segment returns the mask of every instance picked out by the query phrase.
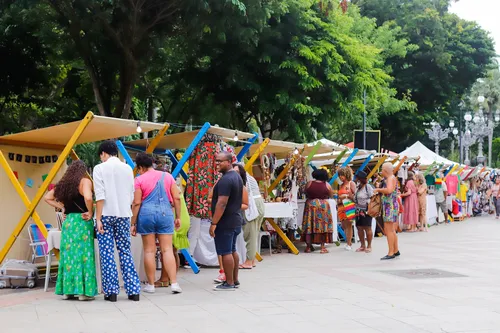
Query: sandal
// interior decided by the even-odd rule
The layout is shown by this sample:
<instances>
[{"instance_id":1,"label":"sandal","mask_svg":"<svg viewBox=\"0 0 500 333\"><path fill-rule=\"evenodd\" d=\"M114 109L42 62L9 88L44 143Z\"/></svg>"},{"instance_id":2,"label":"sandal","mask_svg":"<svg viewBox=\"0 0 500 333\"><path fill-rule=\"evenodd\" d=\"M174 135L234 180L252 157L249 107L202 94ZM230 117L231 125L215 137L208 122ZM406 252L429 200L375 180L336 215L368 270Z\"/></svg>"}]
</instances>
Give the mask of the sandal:
<instances>
[{"instance_id":1,"label":"sandal","mask_svg":"<svg viewBox=\"0 0 500 333\"><path fill-rule=\"evenodd\" d=\"M330 252L326 249L326 248L322 248L320 251L321 254L326 254Z\"/></svg>"},{"instance_id":2,"label":"sandal","mask_svg":"<svg viewBox=\"0 0 500 333\"><path fill-rule=\"evenodd\" d=\"M243 269L248 270L252 269L252 266L248 267L250 266L239 265L239 269Z\"/></svg>"},{"instance_id":3,"label":"sandal","mask_svg":"<svg viewBox=\"0 0 500 333\"><path fill-rule=\"evenodd\" d=\"M305 250L305 253L311 253L311 250L308 246Z\"/></svg>"},{"instance_id":4,"label":"sandal","mask_svg":"<svg viewBox=\"0 0 500 333\"><path fill-rule=\"evenodd\" d=\"M154 282L154 286L157 288L165 288L170 286L170 281L161 281L159 280Z\"/></svg>"},{"instance_id":5,"label":"sandal","mask_svg":"<svg viewBox=\"0 0 500 333\"><path fill-rule=\"evenodd\" d=\"M365 252L366 250L367 249L361 247L357 249L356 252Z\"/></svg>"},{"instance_id":6,"label":"sandal","mask_svg":"<svg viewBox=\"0 0 500 333\"><path fill-rule=\"evenodd\" d=\"M367 253L371 253L372 251L372 249L370 248L366 248L365 252Z\"/></svg>"}]
</instances>

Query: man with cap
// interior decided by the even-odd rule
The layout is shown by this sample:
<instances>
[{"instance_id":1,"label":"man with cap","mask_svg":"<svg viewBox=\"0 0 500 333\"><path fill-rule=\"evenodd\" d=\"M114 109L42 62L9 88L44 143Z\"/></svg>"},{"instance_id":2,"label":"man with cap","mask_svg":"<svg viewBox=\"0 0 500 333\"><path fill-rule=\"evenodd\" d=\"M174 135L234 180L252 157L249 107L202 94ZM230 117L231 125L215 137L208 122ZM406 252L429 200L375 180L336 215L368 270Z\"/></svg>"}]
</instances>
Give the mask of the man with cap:
<instances>
[{"instance_id":1,"label":"man with cap","mask_svg":"<svg viewBox=\"0 0 500 333\"><path fill-rule=\"evenodd\" d=\"M374 194L373 187L367 182L367 174L360 170L357 174L358 187L355 196L355 201L357 213L356 222L356 226L361 244L360 248L357 249L356 252L363 252L370 253L372 249L371 245L373 237L372 226L372 217L367 214L368 206L370 199Z\"/></svg>"}]
</instances>

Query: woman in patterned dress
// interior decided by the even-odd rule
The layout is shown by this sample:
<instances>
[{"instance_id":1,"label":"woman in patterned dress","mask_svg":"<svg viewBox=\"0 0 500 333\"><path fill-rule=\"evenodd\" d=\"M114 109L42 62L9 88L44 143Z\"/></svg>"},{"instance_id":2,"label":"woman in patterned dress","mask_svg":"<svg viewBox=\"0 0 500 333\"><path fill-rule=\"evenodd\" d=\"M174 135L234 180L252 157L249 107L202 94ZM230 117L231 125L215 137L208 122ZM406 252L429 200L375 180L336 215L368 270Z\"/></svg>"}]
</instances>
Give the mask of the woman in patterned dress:
<instances>
[{"instance_id":1,"label":"woman in patterned dress","mask_svg":"<svg viewBox=\"0 0 500 333\"><path fill-rule=\"evenodd\" d=\"M419 213L420 231L428 232L427 222L427 218L426 216L427 194L428 190L424 175L422 173L418 173L416 177L417 178L418 188Z\"/></svg>"},{"instance_id":2,"label":"woman in patterned dress","mask_svg":"<svg viewBox=\"0 0 500 333\"><path fill-rule=\"evenodd\" d=\"M387 239L389 250L387 255L380 260L389 260L400 256L398 245L398 239L395 226L396 226L398 222L399 208L397 188L397 180L394 174L393 165L390 163L384 163L382 169L382 174L385 179L385 187L375 189L374 192L382 194L382 216L384 224L384 231Z\"/></svg>"},{"instance_id":3,"label":"woman in patterned dress","mask_svg":"<svg viewBox=\"0 0 500 333\"><path fill-rule=\"evenodd\" d=\"M333 196L333 190L327 182L328 178L328 174L326 170L322 169L317 169L312 174L314 180L310 182L306 185L306 190L307 200L305 205L302 226L302 236L301 241L306 242L306 248L305 253L313 251L312 244L321 244L321 254L329 253L324 244L333 242L333 219L331 213L330 206L327 200Z\"/></svg>"},{"instance_id":4,"label":"woman in patterned dress","mask_svg":"<svg viewBox=\"0 0 500 333\"><path fill-rule=\"evenodd\" d=\"M58 295L63 295L64 299L71 299L75 297L82 301L93 300L97 292L97 288L94 247L93 197L92 183L87 174L87 169L83 161L78 160L73 162L55 188L48 192L45 197L45 201L53 207L61 209L66 217L62 227L59 268L55 292Z\"/></svg>"}]
</instances>

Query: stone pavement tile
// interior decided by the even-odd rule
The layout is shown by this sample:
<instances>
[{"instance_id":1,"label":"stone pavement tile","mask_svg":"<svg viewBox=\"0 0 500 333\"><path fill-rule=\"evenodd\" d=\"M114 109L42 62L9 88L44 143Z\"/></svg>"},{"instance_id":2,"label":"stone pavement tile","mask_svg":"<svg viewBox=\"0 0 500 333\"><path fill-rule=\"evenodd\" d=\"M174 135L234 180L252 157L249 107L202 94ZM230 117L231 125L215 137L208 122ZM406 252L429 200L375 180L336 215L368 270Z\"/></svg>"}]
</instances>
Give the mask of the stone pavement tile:
<instances>
[{"instance_id":1,"label":"stone pavement tile","mask_svg":"<svg viewBox=\"0 0 500 333\"><path fill-rule=\"evenodd\" d=\"M311 304L312 305L345 305L345 303L343 300L336 298L329 298L325 299L312 299L304 300L307 302Z\"/></svg>"},{"instance_id":2,"label":"stone pavement tile","mask_svg":"<svg viewBox=\"0 0 500 333\"><path fill-rule=\"evenodd\" d=\"M462 320L464 321L446 322L441 323L442 331L449 333L472 331L489 330L493 330L497 333L499 331L498 327L500 326L500 321L496 321L468 320Z\"/></svg>"},{"instance_id":3,"label":"stone pavement tile","mask_svg":"<svg viewBox=\"0 0 500 333\"><path fill-rule=\"evenodd\" d=\"M423 333L425 331L416 327L402 322L397 320L385 317L381 317L383 318L356 319L357 322L371 328L385 332Z\"/></svg>"}]
</instances>

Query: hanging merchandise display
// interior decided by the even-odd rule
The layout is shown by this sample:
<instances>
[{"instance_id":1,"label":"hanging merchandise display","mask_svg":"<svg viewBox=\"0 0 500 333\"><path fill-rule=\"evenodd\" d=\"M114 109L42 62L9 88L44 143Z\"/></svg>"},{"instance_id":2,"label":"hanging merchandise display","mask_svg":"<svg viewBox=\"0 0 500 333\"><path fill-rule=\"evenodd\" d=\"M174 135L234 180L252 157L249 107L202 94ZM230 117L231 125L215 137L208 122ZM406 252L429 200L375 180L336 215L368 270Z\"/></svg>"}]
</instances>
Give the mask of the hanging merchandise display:
<instances>
[{"instance_id":1,"label":"hanging merchandise display","mask_svg":"<svg viewBox=\"0 0 500 333\"><path fill-rule=\"evenodd\" d=\"M208 202L208 198L210 190L214 185L217 180L218 176L215 160L216 155L220 149L221 138L215 135L210 134L206 134L193 152L189 161L189 167L188 178L185 191L186 206L190 215L202 219L209 219L210 206Z\"/></svg>"}]
</instances>

